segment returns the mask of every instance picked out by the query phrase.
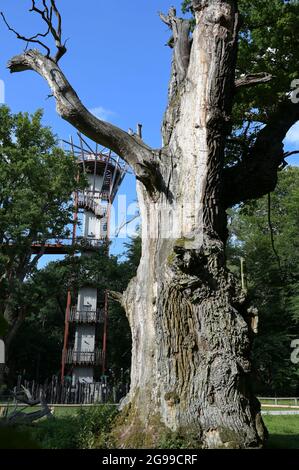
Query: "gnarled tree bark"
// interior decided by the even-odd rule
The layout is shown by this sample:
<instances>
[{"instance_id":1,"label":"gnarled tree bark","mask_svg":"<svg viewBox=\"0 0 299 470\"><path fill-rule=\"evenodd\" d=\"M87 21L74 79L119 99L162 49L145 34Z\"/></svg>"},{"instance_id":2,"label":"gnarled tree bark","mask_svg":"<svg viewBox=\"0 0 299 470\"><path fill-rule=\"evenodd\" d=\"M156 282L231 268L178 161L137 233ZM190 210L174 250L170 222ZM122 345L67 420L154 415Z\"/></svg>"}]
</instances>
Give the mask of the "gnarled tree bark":
<instances>
[{"instance_id":1,"label":"gnarled tree bark","mask_svg":"<svg viewBox=\"0 0 299 470\"><path fill-rule=\"evenodd\" d=\"M236 2L213 1L196 10L196 22L187 72L184 81L176 83L175 99L171 98L163 127L171 130L167 137L167 145L163 150L165 156L161 170L164 180L168 182L168 193L160 195L159 201L151 202L142 186L138 187L143 229L150 226L151 236L143 234L142 258L137 275L124 295L123 303L128 314L133 336L132 381L128 402L132 403L142 423L150 423L153 413L158 414L164 424L174 431L194 432L204 447L257 447L263 442L264 432L257 402L251 394L249 385L250 363L249 359L251 336L249 315L243 298L234 280L225 267L224 246L226 235L226 215L221 196L223 159L225 140L230 128L230 116L234 90L234 73L237 50L238 17ZM174 233L176 223L178 231Z\"/></svg>"},{"instance_id":2,"label":"gnarled tree bark","mask_svg":"<svg viewBox=\"0 0 299 470\"><path fill-rule=\"evenodd\" d=\"M231 110L236 89L235 82L239 18L236 0L193 0L196 23L191 39L189 22L176 17L174 8L160 18L171 28L173 37L170 43L174 53L168 105L163 124L164 147L158 151L149 148L138 138L92 116L84 106L56 63L36 51L29 51L12 59L9 65L11 71L35 70L47 80L57 101L57 109L61 116L90 138L112 149L131 165L137 176L137 187L142 223L142 256L137 275L122 295L110 294L125 306L131 328L133 341L131 383L130 391L123 404L127 415L117 434L120 446L136 446L136 435L152 436L139 445L156 445L161 425L170 430L194 434L199 445L205 447L246 448L262 446L265 438L265 430L260 414L260 406L250 390L250 352L255 323L244 293L226 267L225 259L226 225L226 208L245 199L259 197L275 185L277 170L283 158L282 143L286 130L298 119L298 106L288 104L293 112L277 116L262 130L251 153L251 158L232 168L224 170L224 148L230 129ZM275 137L268 146L273 131Z\"/></svg>"}]
</instances>

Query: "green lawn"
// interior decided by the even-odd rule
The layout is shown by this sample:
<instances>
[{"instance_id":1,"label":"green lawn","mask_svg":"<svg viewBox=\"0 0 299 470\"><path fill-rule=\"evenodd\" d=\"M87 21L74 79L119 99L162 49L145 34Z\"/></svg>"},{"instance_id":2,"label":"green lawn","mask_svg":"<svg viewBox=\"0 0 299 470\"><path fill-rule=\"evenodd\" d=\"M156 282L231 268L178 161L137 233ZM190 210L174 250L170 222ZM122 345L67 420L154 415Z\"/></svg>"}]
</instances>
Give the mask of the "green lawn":
<instances>
[{"instance_id":1,"label":"green lawn","mask_svg":"<svg viewBox=\"0 0 299 470\"><path fill-rule=\"evenodd\" d=\"M55 406L54 416L56 417L69 416L75 415L81 409L85 409L87 410L92 408L104 406L102 405L87 406L83 406L77 405L79 406ZM18 407L17 410L27 413L35 412L40 410L42 408L38 406L31 407L33 408L27 407L23 409L21 408L23 407ZM9 406L9 411L11 412L15 410L15 406ZM113 408L113 406L110 407Z\"/></svg>"},{"instance_id":2,"label":"green lawn","mask_svg":"<svg viewBox=\"0 0 299 470\"><path fill-rule=\"evenodd\" d=\"M295 449L299 449L299 415L284 415L280 416L276 415L263 415L263 418L268 429L270 436L267 444L267 448ZM41 428L45 428L45 438L47 438L47 426L51 432L51 426L55 435L61 427L60 433L68 435L67 429L69 426L68 421L79 412L80 408L92 412L91 408L93 408L96 414L101 413L101 408L104 412L104 408L101 406L87 407L55 407L55 411L54 415L58 420L50 423L46 423L47 420L41 420ZM109 407L109 410L113 411L113 407ZM72 428L70 434L74 433ZM37 429L40 427L37 423ZM33 411L36 411L36 406ZM105 414L102 418L105 419ZM56 424L59 427L56 429Z\"/></svg>"},{"instance_id":3,"label":"green lawn","mask_svg":"<svg viewBox=\"0 0 299 470\"><path fill-rule=\"evenodd\" d=\"M299 449L299 415L285 415L281 416L275 415L264 415L263 418L268 429L270 436L267 444L267 448L272 448ZM70 416L80 409L80 407L55 407L55 416L59 418Z\"/></svg>"},{"instance_id":4,"label":"green lawn","mask_svg":"<svg viewBox=\"0 0 299 470\"><path fill-rule=\"evenodd\" d=\"M285 416L269 415L264 415L263 418L266 425L268 429L270 435L268 443L266 448L296 449L299 449L299 415L289 415Z\"/></svg>"},{"instance_id":5,"label":"green lawn","mask_svg":"<svg viewBox=\"0 0 299 470\"><path fill-rule=\"evenodd\" d=\"M80 406L76 407L55 407L55 416L70 415L75 414L75 412L79 410ZM17 411L21 411L26 413L30 413L38 411L42 408L38 406L30 407L24 407L24 409L20 406L18 406L16 410ZM13 406L9 406L8 408L9 412L13 412L16 408Z\"/></svg>"}]
</instances>

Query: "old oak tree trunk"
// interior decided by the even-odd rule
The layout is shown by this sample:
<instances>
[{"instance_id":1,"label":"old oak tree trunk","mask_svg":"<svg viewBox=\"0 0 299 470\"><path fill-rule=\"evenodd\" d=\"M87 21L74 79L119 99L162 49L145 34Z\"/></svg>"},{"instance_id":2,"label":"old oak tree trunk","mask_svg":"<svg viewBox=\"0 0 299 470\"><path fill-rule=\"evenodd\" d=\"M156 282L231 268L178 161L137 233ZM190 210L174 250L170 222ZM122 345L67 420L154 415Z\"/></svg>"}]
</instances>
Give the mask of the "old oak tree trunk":
<instances>
[{"instance_id":1,"label":"old oak tree trunk","mask_svg":"<svg viewBox=\"0 0 299 470\"><path fill-rule=\"evenodd\" d=\"M193 435L199 444L206 448L243 448L258 447L263 444L266 432L260 414L260 406L250 389L250 353L256 313L246 302L246 296L226 267L225 254L227 208L246 199L259 197L275 187L277 170L283 158L283 137L298 118L298 107L290 102L281 104L278 120L275 114L259 134L249 156L233 167L224 169L224 148L230 131L231 111L237 87L265 81L268 77L250 76L235 83L235 67L237 55L239 20L237 0L193 0L192 5L196 23L191 33L191 22L177 17L174 7L160 16L173 32L169 45L174 49L168 104L163 123L163 149L149 148L138 136L130 135L109 123L97 119L85 108L57 63L66 50L61 41L61 18L53 0L51 4L58 21L58 27L50 29L59 50L55 57L33 49L13 58L8 65L12 73L32 69L46 79L57 102L57 112L88 137L114 151L130 164L136 175L142 226L142 256L137 275L122 295L114 294L126 309L133 337L131 389L123 404L124 418L117 432L119 446L156 445L163 428L188 436ZM52 19L45 9L43 17L45 21ZM136 441L136 436L144 436L144 440Z\"/></svg>"}]
</instances>

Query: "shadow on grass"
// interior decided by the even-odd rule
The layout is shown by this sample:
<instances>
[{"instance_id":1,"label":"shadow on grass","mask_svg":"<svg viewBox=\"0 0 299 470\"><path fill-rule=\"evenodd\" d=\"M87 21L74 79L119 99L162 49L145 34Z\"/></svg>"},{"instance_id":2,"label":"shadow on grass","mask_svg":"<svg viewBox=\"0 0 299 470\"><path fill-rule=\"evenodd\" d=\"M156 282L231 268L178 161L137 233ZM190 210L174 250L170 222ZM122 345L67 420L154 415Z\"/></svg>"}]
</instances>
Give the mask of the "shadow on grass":
<instances>
[{"instance_id":1,"label":"shadow on grass","mask_svg":"<svg viewBox=\"0 0 299 470\"><path fill-rule=\"evenodd\" d=\"M27 432L23 432L12 427L4 427L0 429L0 449L38 449L39 447L38 445Z\"/></svg>"},{"instance_id":2,"label":"shadow on grass","mask_svg":"<svg viewBox=\"0 0 299 470\"><path fill-rule=\"evenodd\" d=\"M276 434L274 435L270 435L268 441L266 445L266 448L271 449L299 449L299 434L291 434L293 435L285 434Z\"/></svg>"}]
</instances>

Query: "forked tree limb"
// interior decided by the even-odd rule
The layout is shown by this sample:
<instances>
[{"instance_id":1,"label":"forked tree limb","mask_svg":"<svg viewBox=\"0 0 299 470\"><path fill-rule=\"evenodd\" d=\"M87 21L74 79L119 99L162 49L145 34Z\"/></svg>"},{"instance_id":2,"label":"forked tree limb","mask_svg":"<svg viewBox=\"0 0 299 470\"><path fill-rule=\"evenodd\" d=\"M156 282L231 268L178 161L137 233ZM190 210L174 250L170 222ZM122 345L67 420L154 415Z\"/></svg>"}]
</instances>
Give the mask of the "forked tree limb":
<instances>
[{"instance_id":1,"label":"forked tree limb","mask_svg":"<svg viewBox=\"0 0 299 470\"><path fill-rule=\"evenodd\" d=\"M32 0L32 7L30 11L38 13L47 25L49 31L54 39L57 50L54 60L57 63L67 51L66 46L66 40L63 44L62 37L62 18L60 13L56 5L55 0L50 0L50 8L47 4L47 0L42 0L43 6L44 6L44 10L39 9L36 5L36 1ZM57 27L55 28L53 20L53 13L56 17L57 21Z\"/></svg>"},{"instance_id":2,"label":"forked tree limb","mask_svg":"<svg viewBox=\"0 0 299 470\"><path fill-rule=\"evenodd\" d=\"M30 43L38 44L39 45L45 49L47 54L46 56L49 58L51 53L50 48L44 43L40 40L39 41L38 37L42 37L44 38L49 35L50 30L48 27L48 30L44 33L38 33L35 35L31 37L27 37L22 35L9 25L9 24L3 12L0 12L1 16L8 29L16 35L17 39L19 39L27 43L27 45Z\"/></svg>"},{"instance_id":3,"label":"forked tree limb","mask_svg":"<svg viewBox=\"0 0 299 470\"><path fill-rule=\"evenodd\" d=\"M22 40L28 44L31 43L38 44L46 50L46 57L52 59L56 64L60 60L67 51L66 46L66 42L67 41L63 42L62 37L62 18L60 13L56 5L55 0L50 0L50 7L47 3L48 0L42 0L43 8L45 9L41 9L36 6L36 0L32 0L32 6L29 12L34 12L40 15L42 19L47 25L47 31L44 33L39 33L31 37L27 37L21 34L11 27L1 11L1 15L8 29L16 35L18 39ZM39 39L37 38L45 38L51 34L54 40L57 51L54 57L51 57L51 52L50 47ZM55 28L53 16L56 16L57 21L57 25Z\"/></svg>"},{"instance_id":4,"label":"forked tree limb","mask_svg":"<svg viewBox=\"0 0 299 470\"><path fill-rule=\"evenodd\" d=\"M155 151L145 145L142 141L111 124L95 117L83 104L58 65L58 61L66 52L65 43L62 42L62 19L55 0L42 0L43 9L38 7L35 0L31 0L33 5L30 11L37 13L47 25L48 29L46 33L26 38L9 26L3 14L3 18L9 29L15 33L19 39L38 44L46 49L46 56L37 50L29 50L12 58L8 65L11 73L29 70L35 71L47 81L57 104L57 110L61 117L70 123L78 130L95 142L109 148L120 156L131 166L137 177L147 188L151 195L159 191L160 179L159 164L157 160ZM57 50L55 57L51 57L49 47L37 38L46 36L50 33L54 39ZM54 27L54 15L58 24Z\"/></svg>"},{"instance_id":5,"label":"forked tree limb","mask_svg":"<svg viewBox=\"0 0 299 470\"><path fill-rule=\"evenodd\" d=\"M261 129L257 136L255 143L246 156L239 163L232 167L225 169L223 173L223 202L226 207L230 207L243 201L259 198L273 191L277 183L278 172L284 162L285 155L283 142L289 129L299 120L299 104L294 104L291 100L286 99L277 106L276 110L269 119L267 125Z\"/></svg>"},{"instance_id":6,"label":"forked tree limb","mask_svg":"<svg viewBox=\"0 0 299 470\"><path fill-rule=\"evenodd\" d=\"M109 298L121 304L122 306L123 302L123 299L124 297L122 293L114 291L109 290L108 293Z\"/></svg>"}]
</instances>

